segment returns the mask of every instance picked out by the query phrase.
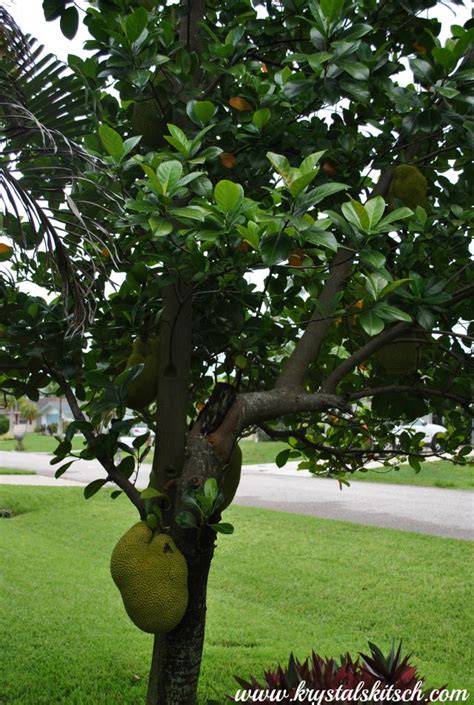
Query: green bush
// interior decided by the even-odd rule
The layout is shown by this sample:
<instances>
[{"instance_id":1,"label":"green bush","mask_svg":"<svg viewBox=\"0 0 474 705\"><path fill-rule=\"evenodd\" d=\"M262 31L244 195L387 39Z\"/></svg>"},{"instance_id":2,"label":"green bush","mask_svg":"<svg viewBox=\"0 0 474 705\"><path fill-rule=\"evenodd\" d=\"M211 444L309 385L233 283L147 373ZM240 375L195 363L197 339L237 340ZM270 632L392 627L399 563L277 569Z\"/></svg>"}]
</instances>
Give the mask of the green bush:
<instances>
[{"instance_id":1,"label":"green bush","mask_svg":"<svg viewBox=\"0 0 474 705\"><path fill-rule=\"evenodd\" d=\"M0 416L0 435L2 435L8 432L9 428L9 420L7 416L1 415Z\"/></svg>"}]
</instances>

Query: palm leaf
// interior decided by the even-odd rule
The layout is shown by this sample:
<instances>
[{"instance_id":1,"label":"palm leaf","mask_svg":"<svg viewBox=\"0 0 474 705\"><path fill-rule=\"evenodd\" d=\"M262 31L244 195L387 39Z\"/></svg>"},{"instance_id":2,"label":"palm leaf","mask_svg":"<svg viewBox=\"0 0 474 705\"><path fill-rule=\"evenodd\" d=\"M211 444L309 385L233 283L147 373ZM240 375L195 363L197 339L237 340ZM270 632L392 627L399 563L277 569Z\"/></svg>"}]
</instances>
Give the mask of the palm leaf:
<instances>
[{"instance_id":1,"label":"palm leaf","mask_svg":"<svg viewBox=\"0 0 474 705\"><path fill-rule=\"evenodd\" d=\"M45 249L49 254L52 267L60 276L67 309L70 313L69 333L74 334L85 329L93 318L98 293L93 291L98 267L90 255L106 246L113 258L114 250L109 240L110 224L121 209L120 198L114 194L106 165L80 147L84 135L96 129L95 117L88 109L85 90L81 80L53 55L46 53L34 38L24 35L6 9L0 5L0 51L2 58L0 69L0 146L2 153L0 165L0 198L5 213L4 226L19 246L25 247L33 241L35 247ZM84 270L84 255L89 259L89 266Z\"/></svg>"}]
</instances>

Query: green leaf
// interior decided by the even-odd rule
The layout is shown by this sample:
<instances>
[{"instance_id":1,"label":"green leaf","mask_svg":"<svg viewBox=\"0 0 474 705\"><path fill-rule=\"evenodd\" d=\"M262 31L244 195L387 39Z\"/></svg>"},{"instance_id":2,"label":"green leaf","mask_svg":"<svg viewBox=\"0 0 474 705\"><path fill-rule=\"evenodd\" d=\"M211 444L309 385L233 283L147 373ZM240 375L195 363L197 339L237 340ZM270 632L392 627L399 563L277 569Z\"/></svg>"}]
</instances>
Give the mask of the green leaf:
<instances>
[{"instance_id":1,"label":"green leaf","mask_svg":"<svg viewBox=\"0 0 474 705\"><path fill-rule=\"evenodd\" d=\"M198 525L194 516L191 512L187 511L181 511L176 516L176 523L183 528L198 528Z\"/></svg>"},{"instance_id":2,"label":"green leaf","mask_svg":"<svg viewBox=\"0 0 474 705\"><path fill-rule=\"evenodd\" d=\"M187 103L186 111L191 120L201 127L206 126L215 114L217 110L216 106L211 101L202 101L192 100Z\"/></svg>"},{"instance_id":3,"label":"green leaf","mask_svg":"<svg viewBox=\"0 0 474 705\"><path fill-rule=\"evenodd\" d=\"M272 165L275 169L282 177L286 184L289 184L293 178L294 170L289 164L288 160L282 155L277 154L272 152L267 152L266 156Z\"/></svg>"},{"instance_id":4,"label":"green leaf","mask_svg":"<svg viewBox=\"0 0 474 705\"><path fill-rule=\"evenodd\" d=\"M217 205L222 212L228 213L238 208L243 203L244 193L242 186L229 180L220 180L214 190L214 197Z\"/></svg>"},{"instance_id":5,"label":"green leaf","mask_svg":"<svg viewBox=\"0 0 474 705\"><path fill-rule=\"evenodd\" d=\"M218 486L217 480L213 477L207 479L204 484L204 496L209 499L211 503L214 503L217 497L219 491Z\"/></svg>"},{"instance_id":6,"label":"green leaf","mask_svg":"<svg viewBox=\"0 0 474 705\"><path fill-rule=\"evenodd\" d=\"M347 221L353 225L358 229L365 231L369 228L369 217L363 205L353 199L348 203L342 204L341 209L343 214Z\"/></svg>"},{"instance_id":7,"label":"green leaf","mask_svg":"<svg viewBox=\"0 0 474 705\"><path fill-rule=\"evenodd\" d=\"M260 130L268 123L271 117L271 112L269 108L263 108L254 112L252 119L253 124Z\"/></svg>"},{"instance_id":8,"label":"green leaf","mask_svg":"<svg viewBox=\"0 0 474 705\"><path fill-rule=\"evenodd\" d=\"M186 206L186 207L171 209L171 214L175 216L180 219L182 218L194 220L197 220L201 222L205 220L207 214L207 210L199 206Z\"/></svg>"},{"instance_id":9,"label":"green leaf","mask_svg":"<svg viewBox=\"0 0 474 705\"><path fill-rule=\"evenodd\" d=\"M152 216L148 221L154 237L164 237L169 234L173 231L173 226L171 222L162 219L154 216Z\"/></svg>"},{"instance_id":10,"label":"green leaf","mask_svg":"<svg viewBox=\"0 0 474 705\"><path fill-rule=\"evenodd\" d=\"M315 54L309 55L306 58L311 68L317 73L321 72L322 65L332 58L333 55L331 53L323 51Z\"/></svg>"},{"instance_id":11,"label":"green leaf","mask_svg":"<svg viewBox=\"0 0 474 705\"><path fill-rule=\"evenodd\" d=\"M403 207L393 211L386 216L380 221L378 229L380 229L384 226L398 220L404 219L413 216L413 211L407 207Z\"/></svg>"},{"instance_id":12,"label":"green leaf","mask_svg":"<svg viewBox=\"0 0 474 705\"><path fill-rule=\"evenodd\" d=\"M315 244L320 245L329 249L336 252L338 248L338 243L334 235L328 231L317 229L311 229L305 232L305 236L308 241Z\"/></svg>"},{"instance_id":13,"label":"green leaf","mask_svg":"<svg viewBox=\"0 0 474 705\"><path fill-rule=\"evenodd\" d=\"M385 266L386 258L382 253L371 250L369 251L364 251L360 253L360 258L362 263L371 267L376 270L378 270Z\"/></svg>"},{"instance_id":14,"label":"green leaf","mask_svg":"<svg viewBox=\"0 0 474 705\"><path fill-rule=\"evenodd\" d=\"M282 260L286 259L294 243L292 239L282 233L274 233L263 238L260 242L259 248L264 264L271 266Z\"/></svg>"},{"instance_id":15,"label":"green leaf","mask_svg":"<svg viewBox=\"0 0 474 705\"><path fill-rule=\"evenodd\" d=\"M275 460L275 462L278 468L280 468L284 466L288 460L291 452L291 449L284 449L283 451L279 452Z\"/></svg>"},{"instance_id":16,"label":"green leaf","mask_svg":"<svg viewBox=\"0 0 474 705\"><path fill-rule=\"evenodd\" d=\"M55 478L57 479L61 477L74 462L76 462L75 460L71 460L58 468L55 472Z\"/></svg>"},{"instance_id":17,"label":"green leaf","mask_svg":"<svg viewBox=\"0 0 474 705\"><path fill-rule=\"evenodd\" d=\"M384 199L380 196L370 199L364 206L365 210L368 215L369 219L369 227L372 229L378 224L382 217L385 209L385 204Z\"/></svg>"},{"instance_id":18,"label":"green leaf","mask_svg":"<svg viewBox=\"0 0 474 705\"><path fill-rule=\"evenodd\" d=\"M133 440L132 444L135 449L139 449L149 440L150 436L150 431L149 431L137 437Z\"/></svg>"},{"instance_id":19,"label":"green leaf","mask_svg":"<svg viewBox=\"0 0 474 705\"><path fill-rule=\"evenodd\" d=\"M289 188L291 195L295 198L313 181L317 174L318 170L314 170L313 172L306 173L298 177L291 181Z\"/></svg>"},{"instance_id":20,"label":"green leaf","mask_svg":"<svg viewBox=\"0 0 474 705\"><path fill-rule=\"evenodd\" d=\"M128 478L132 475L135 470L135 458L131 455L124 457L118 466L117 469L121 474Z\"/></svg>"},{"instance_id":21,"label":"green leaf","mask_svg":"<svg viewBox=\"0 0 474 705\"><path fill-rule=\"evenodd\" d=\"M172 161L162 162L159 166L156 173L161 186L162 187L163 195L172 194L176 186L182 175L183 167L181 163L175 160Z\"/></svg>"},{"instance_id":22,"label":"green leaf","mask_svg":"<svg viewBox=\"0 0 474 705\"><path fill-rule=\"evenodd\" d=\"M301 174L307 174L313 172L318 163L323 155L325 154L326 150L321 150L321 151L309 154L300 164L299 170Z\"/></svg>"},{"instance_id":23,"label":"green leaf","mask_svg":"<svg viewBox=\"0 0 474 705\"><path fill-rule=\"evenodd\" d=\"M337 65L341 68L352 77L357 80L363 81L367 81L369 78L369 68L363 64L359 62L339 61Z\"/></svg>"},{"instance_id":24,"label":"green leaf","mask_svg":"<svg viewBox=\"0 0 474 705\"><path fill-rule=\"evenodd\" d=\"M385 326L384 322L378 315L373 312L369 310L370 311L365 311L361 314L359 319L362 327L366 333L370 336L374 336L382 332Z\"/></svg>"},{"instance_id":25,"label":"green leaf","mask_svg":"<svg viewBox=\"0 0 474 705\"><path fill-rule=\"evenodd\" d=\"M234 358L234 362L235 366L241 369L245 369L248 365L248 361L246 357L244 355L240 354Z\"/></svg>"},{"instance_id":26,"label":"green leaf","mask_svg":"<svg viewBox=\"0 0 474 705\"><path fill-rule=\"evenodd\" d=\"M435 316L430 310L425 307L421 306L418 311L416 317L417 321L425 330L430 331L433 329L435 322Z\"/></svg>"},{"instance_id":27,"label":"green leaf","mask_svg":"<svg viewBox=\"0 0 474 705\"><path fill-rule=\"evenodd\" d=\"M172 124L166 124L171 137L165 135L165 139L171 144L187 158L190 154L191 146L192 142L188 139L183 131L178 127Z\"/></svg>"},{"instance_id":28,"label":"green leaf","mask_svg":"<svg viewBox=\"0 0 474 705\"><path fill-rule=\"evenodd\" d=\"M345 3L345 0L321 0L320 5L322 11L325 17L330 20L335 20L339 18Z\"/></svg>"},{"instance_id":29,"label":"green leaf","mask_svg":"<svg viewBox=\"0 0 474 705\"><path fill-rule=\"evenodd\" d=\"M99 125L99 135L102 143L107 153L117 161L121 158L124 153L124 149L122 137L112 128L105 124Z\"/></svg>"},{"instance_id":30,"label":"green leaf","mask_svg":"<svg viewBox=\"0 0 474 705\"><path fill-rule=\"evenodd\" d=\"M209 524L210 528L212 528L215 532L229 535L234 533L234 526L229 523L221 522L217 524Z\"/></svg>"},{"instance_id":31,"label":"green leaf","mask_svg":"<svg viewBox=\"0 0 474 705\"><path fill-rule=\"evenodd\" d=\"M60 23L60 27L62 32L65 37L69 39L73 39L77 32L79 24L79 17L78 10L74 7L69 7L61 14Z\"/></svg>"},{"instance_id":32,"label":"green leaf","mask_svg":"<svg viewBox=\"0 0 474 705\"><path fill-rule=\"evenodd\" d=\"M130 43L132 43L138 39L147 25L148 19L148 14L145 8L141 7L126 17L124 27L126 35Z\"/></svg>"},{"instance_id":33,"label":"green leaf","mask_svg":"<svg viewBox=\"0 0 474 705\"><path fill-rule=\"evenodd\" d=\"M412 317L407 313L403 311L397 307L387 304L385 302L378 305L377 310L378 315L385 320L392 321L399 321L412 322Z\"/></svg>"},{"instance_id":34,"label":"green leaf","mask_svg":"<svg viewBox=\"0 0 474 705\"><path fill-rule=\"evenodd\" d=\"M334 194L345 190L349 188L347 184L336 182L332 182L318 186L311 191L306 194L305 199L313 205L318 204L325 199Z\"/></svg>"},{"instance_id":35,"label":"green leaf","mask_svg":"<svg viewBox=\"0 0 474 705\"><path fill-rule=\"evenodd\" d=\"M141 499L145 500L167 496L163 494L163 493L152 487L147 487L147 488L141 491L140 495Z\"/></svg>"},{"instance_id":36,"label":"green leaf","mask_svg":"<svg viewBox=\"0 0 474 705\"><path fill-rule=\"evenodd\" d=\"M91 498L94 495L102 488L107 481L106 477L105 479L97 479L88 484L84 489L84 498L87 499Z\"/></svg>"},{"instance_id":37,"label":"green leaf","mask_svg":"<svg viewBox=\"0 0 474 705\"><path fill-rule=\"evenodd\" d=\"M366 288L370 295L376 300L380 297L379 296L386 286L387 284L387 280L379 274L375 273L371 273L367 275L366 282Z\"/></svg>"}]
</instances>

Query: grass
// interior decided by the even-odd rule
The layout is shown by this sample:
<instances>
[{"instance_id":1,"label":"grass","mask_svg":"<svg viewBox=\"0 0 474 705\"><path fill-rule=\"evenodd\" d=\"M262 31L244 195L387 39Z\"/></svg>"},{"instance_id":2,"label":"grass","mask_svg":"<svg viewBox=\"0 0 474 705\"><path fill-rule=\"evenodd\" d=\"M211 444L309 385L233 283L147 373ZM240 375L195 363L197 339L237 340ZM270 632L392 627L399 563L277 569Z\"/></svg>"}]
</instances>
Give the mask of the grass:
<instances>
[{"instance_id":1,"label":"grass","mask_svg":"<svg viewBox=\"0 0 474 705\"><path fill-rule=\"evenodd\" d=\"M474 489L474 474L472 466L456 466L448 461L423 462L421 470L418 474L408 465L402 465L399 470L387 470L387 468L380 468L369 470L365 473L357 473L349 481L365 481L424 486L453 489Z\"/></svg>"},{"instance_id":2,"label":"grass","mask_svg":"<svg viewBox=\"0 0 474 705\"><path fill-rule=\"evenodd\" d=\"M469 634L473 623L468 584L473 545L468 542L234 506L226 513L237 529L233 537L220 537L210 581L207 637L200 690L200 705L212 698L223 703L225 694L235 690L232 674L261 676L264 669L287 659L290 651L303 658L314 648L329 656L366 649L368 638L386 649L392 639L403 638L405 651L414 651L413 659L432 684L461 688L474 686L469 657ZM0 618L0 651L2 655L0 701L13 705L143 705L152 638L136 629L124 614L120 597L108 574L108 561L114 543L136 518L133 508L120 498L113 503L105 491L85 503L81 490L16 487L0 487L2 507L9 507L19 514L11 519L1 519L0 544L3 551Z\"/></svg>"},{"instance_id":3,"label":"grass","mask_svg":"<svg viewBox=\"0 0 474 705\"><path fill-rule=\"evenodd\" d=\"M33 433L26 433L23 442L24 450L28 452L53 452L58 445L58 441L52 436L48 436L31 432ZM12 451L16 450L17 440L0 440L0 451ZM73 439L73 449L77 450L82 448L84 443L84 438L75 436Z\"/></svg>"},{"instance_id":4,"label":"grass","mask_svg":"<svg viewBox=\"0 0 474 705\"><path fill-rule=\"evenodd\" d=\"M0 475L37 475L34 471L5 468L0 468Z\"/></svg>"}]
</instances>

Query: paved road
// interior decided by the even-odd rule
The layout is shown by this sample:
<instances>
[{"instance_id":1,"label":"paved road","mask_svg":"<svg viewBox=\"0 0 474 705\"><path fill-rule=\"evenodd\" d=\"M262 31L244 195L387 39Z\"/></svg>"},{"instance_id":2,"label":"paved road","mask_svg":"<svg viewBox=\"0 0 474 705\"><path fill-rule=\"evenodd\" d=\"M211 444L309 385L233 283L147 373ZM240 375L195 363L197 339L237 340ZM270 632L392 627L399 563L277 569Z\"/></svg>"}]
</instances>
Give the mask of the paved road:
<instances>
[{"instance_id":1,"label":"paved road","mask_svg":"<svg viewBox=\"0 0 474 705\"><path fill-rule=\"evenodd\" d=\"M354 522L360 524L378 526L462 539L474 539L474 493L469 491L363 482L352 484L350 488L339 489L337 481L314 478L306 472L297 472L294 464L289 464L279 471L274 465L261 465L245 466L236 498L238 504ZM54 480L55 467L49 464L50 455L38 453L17 453L0 451L0 467L7 467L34 470L46 477L24 476L0 476L0 483L74 485L86 483L98 477L104 476L104 472L96 461L78 461L64 475L62 481ZM137 483L140 488L146 485L148 470L146 466L140 473Z\"/></svg>"}]
</instances>

